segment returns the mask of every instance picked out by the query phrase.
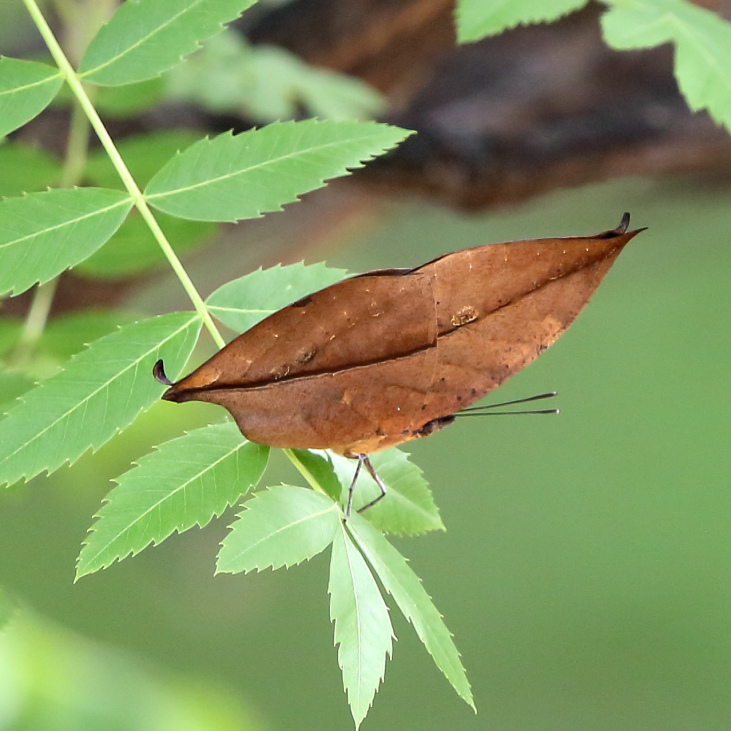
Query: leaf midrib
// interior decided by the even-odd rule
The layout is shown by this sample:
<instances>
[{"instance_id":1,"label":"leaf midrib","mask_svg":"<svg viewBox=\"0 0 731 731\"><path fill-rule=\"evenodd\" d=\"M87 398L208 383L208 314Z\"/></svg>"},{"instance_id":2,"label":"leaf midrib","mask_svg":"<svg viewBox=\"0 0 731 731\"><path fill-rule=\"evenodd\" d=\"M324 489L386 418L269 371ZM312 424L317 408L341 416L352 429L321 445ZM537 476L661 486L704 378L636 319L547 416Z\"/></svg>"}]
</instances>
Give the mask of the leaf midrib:
<instances>
[{"instance_id":1,"label":"leaf midrib","mask_svg":"<svg viewBox=\"0 0 731 731\"><path fill-rule=\"evenodd\" d=\"M243 550L235 554L229 559L229 563L233 561L238 560L243 556L250 552L261 544L271 539L281 533L309 520L319 517L338 508L333 502L333 505L323 509L315 513L310 513L298 519L280 527L264 536L255 542L250 544ZM273 564L269 563L265 567Z\"/></svg>"},{"instance_id":2,"label":"leaf midrib","mask_svg":"<svg viewBox=\"0 0 731 731\"><path fill-rule=\"evenodd\" d=\"M93 563L103 552L107 550L126 533L141 522L151 512L167 501L172 499L179 491L184 489L207 472L213 469L219 464L249 443L246 441L236 445L212 463L208 464L172 491L167 493L164 497L150 505L145 511L141 513L132 521L110 539L94 554L85 563ZM101 512L98 517L101 521L104 517ZM172 530L178 529L178 526L174 526ZM155 540L155 538L150 538L148 542ZM137 470L141 466L137 464Z\"/></svg>"},{"instance_id":3,"label":"leaf midrib","mask_svg":"<svg viewBox=\"0 0 731 731\"><path fill-rule=\"evenodd\" d=\"M138 367L140 362L151 353L155 352L159 347L189 327L198 319L198 314L191 316L191 319L182 326L134 360L129 363L124 369L120 371L112 378L108 380L65 412L50 424L45 427L40 431L35 433L33 437L17 447L14 451L3 457L0 461L0 465L7 463L10 460L19 452L25 449L47 432L79 408L86 407L90 399L107 388L116 380L128 371L131 367ZM28 471L24 469L21 477L25 477Z\"/></svg>"},{"instance_id":4,"label":"leaf midrib","mask_svg":"<svg viewBox=\"0 0 731 731\"><path fill-rule=\"evenodd\" d=\"M31 83L27 83L21 86L17 86L10 89L0 90L0 97L24 92L34 88L48 83L52 81L62 80L62 76L60 72L50 75Z\"/></svg>"},{"instance_id":5,"label":"leaf midrib","mask_svg":"<svg viewBox=\"0 0 731 731\"><path fill-rule=\"evenodd\" d=\"M148 201L154 201L190 192L200 188L210 186L240 175L245 175L257 170L308 154L320 152L346 144L380 138L378 134L367 136L361 136L356 139L332 141L311 146L305 149L300 149L242 168L183 187L178 187L172 190L145 195ZM370 159L373 155L368 153L364 159ZM353 167L347 164L340 167Z\"/></svg>"},{"instance_id":6,"label":"leaf midrib","mask_svg":"<svg viewBox=\"0 0 731 731\"><path fill-rule=\"evenodd\" d=\"M83 79L108 67L136 50L147 42L151 38L160 32L179 18L192 11L205 0L195 0L195 3L169 18L164 22L157 26L135 43L129 46L105 62L88 71L79 74L79 78Z\"/></svg>"},{"instance_id":7,"label":"leaf midrib","mask_svg":"<svg viewBox=\"0 0 731 731\"><path fill-rule=\"evenodd\" d=\"M67 227L76 225L94 217L108 213L119 207L126 205L132 206L131 198L125 196L125 198L111 205L100 208L96 208L92 211L72 219L66 220L60 223L8 241L0 243L0 249L10 247L56 231L59 231Z\"/></svg>"}]
</instances>

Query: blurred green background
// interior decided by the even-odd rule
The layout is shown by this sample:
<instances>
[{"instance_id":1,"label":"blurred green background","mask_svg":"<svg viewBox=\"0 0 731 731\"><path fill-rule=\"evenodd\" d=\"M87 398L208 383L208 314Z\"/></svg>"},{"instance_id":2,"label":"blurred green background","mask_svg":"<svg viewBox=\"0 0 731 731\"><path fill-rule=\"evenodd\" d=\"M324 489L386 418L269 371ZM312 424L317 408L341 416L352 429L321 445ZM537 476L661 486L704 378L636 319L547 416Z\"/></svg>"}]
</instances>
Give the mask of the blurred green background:
<instances>
[{"instance_id":1,"label":"blurred green background","mask_svg":"<svg viewBox=\"0 0 731 731\"><path fill-rule=\"evenodd\" d=\"M623 253L585 312L557 344L495 394L500 401L557 389L561 416L468 419L407 447L433 487L448 531L397 542L441 610L461 650L479 710L476 716L456 697L396 610L393 614L399 642L364 729L539 731L561 730L726 731L731 727L731 386L728 373L731 360L731 190L691 181L671 184L626 180L556 194L498 214L470 218L422 202L383 203L380 217L345 242L330 241L329 263L354 269L416 265L446 251L486 242L543 236L591 234L617 225L624 210L632 212L632 226L649 226ZM160 403L117 441L71 468L4 492L0 510L0 580L22 604L19 616L0 637L0 729L351 729L329 624L326 556L289 571L213 578L214 557L232 512L206 529L191 531L74 585L74 562L92 517L114 478L153 444L220 414L213 409ZM268 483L297 479L278 456L268 472ZM153 301L172 286L162 279L134 302ZM206 275L202 257L191 260L192 279Z\"/></svg>"}]
</instances>

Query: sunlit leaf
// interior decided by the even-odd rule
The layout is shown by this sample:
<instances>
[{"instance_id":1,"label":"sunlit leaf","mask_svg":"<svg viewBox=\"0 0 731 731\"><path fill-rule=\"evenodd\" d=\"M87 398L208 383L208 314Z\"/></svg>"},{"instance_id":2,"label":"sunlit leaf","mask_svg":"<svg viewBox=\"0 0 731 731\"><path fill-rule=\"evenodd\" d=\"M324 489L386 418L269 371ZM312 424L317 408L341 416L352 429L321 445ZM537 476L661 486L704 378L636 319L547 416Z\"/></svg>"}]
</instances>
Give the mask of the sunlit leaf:
<instances>
[{"instance_id":1,"label":"sunlit leaf","mask_svg":"<svg viewBox=\"0 0 731 731\"><path fill-rule=\"evenodd\" d=\"M231 527L231 531L223 541L217 564L217 572L232 573L293 565L309 559L321 552L332 542L341 523L342 513L336 504L327 497L308 489L290 486L277 486L255 494L245 505L245 509Z\"/></svg>"},{"instance_id":2,"label":"sunlit leaf","mask_svg":"<svg viewBox=\"0 0 731 731\"><path fill-rule=\"evenodd\" d=\"M456 7L456 22L458 41L462 43L477 41L486 36L498 34L515 26L555 20L566 14L587 5L588 0L489 0L458 0Z\"/></svg>"},{"instance_id":3,"label":"sunlit leaf","mask_svg":"<svg viewBox=\"0 0 731 731\"><path fill-rule=\"evenodd\" d=\"M89 45L79 65L79 72L85 80L104 85L118 85L139 82L156 76L170 68L199 47L201 41L221 31L224 23L234 20L256 0L136 0L123 3L108 23L98 32Z\"/></svg>"},{"instance_id":4,"label":"sunlit leaf","mask_svg":"<svg viewBox=\"0 0 731 731\"><path fill-rule=\"evenodd\" d=\"M388 610L377 585L365 561L342 524L341 529L336 532L332 549L329 586L331 619L335 624L335 642L338 646L338 661L342 671L344 685L353 717L357 728L366 715L384 675L386 658L391 655L393 633Z\"/></svg>"},{"instance_id":5,"label":"sunlit leaf","mask_svg":"<svg viewBox=\"0 0 731 731\"><path fill-rule=\"evenodd\" d=\"M441 616L423 587L418 577L407 564L406 560L385 538L381 533L357 513L350 516L348 526L359 547L388 593L392 595L404 615L413 625L419 637L439 668L460 696L474 708L471 690L457 650L453 642L452 637Z\"/></svg>"},{"instance_id":6,"label":"sunlit leaf","mask_svg":"<svg viewBox=\"0 0 731 731\"><path fill-rule=\"evenodd\" d=\"M72 463L90 448L96 450L118 432L130 424L139 413L157 400L164 389L152 377L152 366L162 356L173 374L181 370L192 350L200 328L198 315L191 313L173 313L149 319L124 327L96 341L70 360L64 371L48 379L22 397L0 423L0 484L11 484L21 479L29 479L43 471L52 472L66 462Z\"/></svg>"},{"instance_id":7,"label":"sunlit leaf","mask_svg":"<svg viewBox=\"0 0 731 731\"><path fill-rule=\"evenodd\" d=\"M204 139L173 158L150 182L146 190L149 203L156 208L180 217L200 220L227 221L258 217L264 212L280 210L282 205L297 200L298 196L323 186L326 180L343 175L396 145L411 133L397 127L373 123L304 120L300 122L274 123L265 127L235 135L224 133L212 139Z\"/></svg>"},{"instance_id":8,"label":"sunlit leaf","mask_svg":"<svg viewBox=\"0 0 731 731\"><path fill-rule=\"evenodd\" d=\"M80 188L71 190L57 189L16 198L10 198L0 202L0 294L10 292L18 294L38 282L46 282L89 256L103 245L119 227L131 208L132 202L126 193L94 188Z\"/></svg>"},{"instance_id":9,"label":"sunlit leaf","mask_svg":"<svg viewBox=\"0 0 731 731\"><path fill-rule=\"evenodd\" d=\"M668 42L675 43L675 73L679 86L691 109L695 111L706 109L713 118L731 130L731 24L708 10L682 0L635 0L629 4L613 2L602 18L604 37L608 44L619 49L653 47Z\"/></svg>"},{"instance_id":10,"label":"sunlit leaf","mask_svg":"<svg viewBox=\"0 0 731 731\"><path fill-rule=\"evenodd\" d=\"M206 301L212 314L230 328L238 332L243 332L274 312L309 294L335 283L346 277L347 271L328 267L323 262L312 265L296 264L284 266L278 265L264 270L260 269L225 284L212 293Z\"/></svg>"},{"instance_id":11,"label":"sunlit leaf","mask_svg":"<svg viewBox=\"0 0 731 731\"><path fill-rule=\"evenodd\" d=\"M234 423L228 422L204 427L162 444L152 453L138 460L137 465L118 479L118 484L107 496L80 554L77 569L77 578L110 565L115 561L138 553L150 544L159 544L175 531L181 533L195 525L204 526L257 484L266 466L269 448L245 440Z\"/></svg>"},{"instance_id":12,"label":"sunlit leaf","mask_svg":"<svg viewBox=\"0 0 731 731\"><path fill-rule=\"evenodd\" d=\"M18 128L39 114L53 99L62 84L62 78L58 69L41 63L7 58L0 58L0 138Z\"/></svg>"}]
</instances>

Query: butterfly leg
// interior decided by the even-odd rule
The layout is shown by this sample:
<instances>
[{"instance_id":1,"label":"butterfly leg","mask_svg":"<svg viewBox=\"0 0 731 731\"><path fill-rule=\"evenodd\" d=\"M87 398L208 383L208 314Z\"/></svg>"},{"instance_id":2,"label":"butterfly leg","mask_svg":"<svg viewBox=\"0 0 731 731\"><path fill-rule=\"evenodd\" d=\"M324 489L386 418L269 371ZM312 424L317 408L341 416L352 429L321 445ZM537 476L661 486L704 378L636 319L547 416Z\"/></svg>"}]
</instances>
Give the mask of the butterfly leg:
<instances>
[{"instance_id":1,"label":"butterfly leg","mask_svg":"<svg viewBox=\"0 0 731 731\"><path fill-rule=\"evenodd\" d=\"M352 480L348 489L348 498L345 513L345 521L349 519L351 511L354 492L355 485L357 481L365 457L364 453L359 455L353 455L352 458L357 459L357 463Z\"/></svg>"},{"instance_id":2,"label":"butterfly leg","mask_svg":"<svg viewBox=\"0 0 731 731\"><path fill-rule=\"evenodd\" d=\"M382 499L387 494L386 486L377 474L367 455L363 454L358 457L376 483L380 490L380 494L365 505L357 510L359 514L372 507Z\"/></svg>"},{"instance_id":3,"label":"butterfly leg","mask_svg":"<svg viewBox=\"0 0 731 731\"><path fill-rule=\"evenodd\" d=\"M348 498L345 513L345 521L349 518L351 512L355 485L362 467L364 465L369 473L376 483L381 491L378 496L356 511L356 512L361 513L373 506L383 498L386 494L386 489L385 485L377 474L366 454L352 455L352 458L357 460L357 463L352 480L348 489Z\"/></svg>"}]
</instances>

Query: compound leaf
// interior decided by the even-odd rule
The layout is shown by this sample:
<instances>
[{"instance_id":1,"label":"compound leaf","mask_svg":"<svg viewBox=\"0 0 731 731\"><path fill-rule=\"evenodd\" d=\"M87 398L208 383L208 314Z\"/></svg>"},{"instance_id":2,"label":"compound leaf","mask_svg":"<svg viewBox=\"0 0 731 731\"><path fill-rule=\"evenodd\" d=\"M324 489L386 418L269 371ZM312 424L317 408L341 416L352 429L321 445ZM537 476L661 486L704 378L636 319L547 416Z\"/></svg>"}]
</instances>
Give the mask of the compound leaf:
<instances>
[{"instance_id":1,"label":"compound leaf","mask_svg":"<svg viewBox=\"0 0 731 731\"><path fill-rule=\"evenodd\" d=\"M0 58L0 138L21 126L39 114L55 97L63 81L58 69L41 63L10 58Z\"/></svg>"},{"instance_id":2,"label":"compound leaf","mask_svg":"<svg viewBox=\"0 0 731 731\"><path fill-rule=\"evenodd\" d=\"M146 189L149 204L160 210L184 218L224 222L257 217L266 212L280 210L282 205L296 200L299 195L323 186L325 180L347 174L348 170L362 166L363 162L381 154L412 133L394 126L366 122L305 120L300 122L275 123L236 135L225 133L211 139L203 139L170 160L152 179Z\"/></svg>"},{"instance_id":3,"label":"compound leaf","mask_svg":"<svg viewBox=\"0 0 731 731\"><path fill-rule=\"evenodd\" d=\"M140 459L135 467L121 476L99 512L80 554L77 569L77 578L108 566L115 561L138 553L150 544L159 544L175 531L181 533L195 525L204 526L257 484L266 466L269 448L245 440L234 423L227 422L203 427L162 444L152 453Z\"/></svg>"},{"instance_id":4,"label":"compound leaf","mask_svg":"<svg viewBox=\"0 0 731 731\"><path fill-rule=\"evenodd\" d=\"M11 484L21 479L29 479L45 470L50 473L66 462L73 463L89 448L96 450L133 421L140 411L147 408L159 398L163 389L152 377L153 364L163 356L174 374L180 371L191 353L200 329L200 320L195 313L172 313L134 323L101 338L70 360L65 370L49 378L20 398L0 423L0 484Z\"/></svg>"},{"instance_id":5,"label":"compound leaf","mask_svg":"<svg viewBox=\"0 0 731 731\"><path fill-rule=\"evenodd\" d=\"M409 460L409 455L398 449L394 448L369 456L376 472L388 488L387 496L364 513L370 523L383 532L411 535L416 535L432 530L445 530L431 492L420 468ZM380 490L366 470L361 470L356 484L353 508L357 509L377 496ZM355 465L354 460L335 454L330 454L334 469L343 488L342 494L345 500L347 490L352 480Z\"/></svg>"},{"instance_id":6,"label":"compound leaf","mask_svg":"<svg viewBox=\"0 0 731 731\"><path fill-rule=\"evenodd\" d=\"M322 263L307 265L301 262L285 266L278 265L267 269L259 269L223 285L211 294L206 301L212 314L230 328L238 332L243 332L274 312L311 293L343 279L347 273L345 270L330 268Z\"/></svg>"},{"instance_id":7,"label":"compound leaf","mask_svg":"<svg viewBox=\"0 0 731 731\"><path fill-rule=\"evenodd\" d=\"M357 728L366 715L385 672L386 657L392 654L393 631L387 607L379 589L364 559L341 522L341 529L336 532L332 549L329 586L331 619L335 624L335 641L338 646L338 661L342 671L344 685L353 717Z\"/></svg>"},{"instance_id":8,"label":"compound leaf","mask_svg":"<svg viewBox=\"0 0 731 731\"><path fill-rule=\"evenodd\" d=\"M79 65L79 72L84 80L103 85L118 85L134 83L155 77L175 65L185 56L199 48L201 41L221 31L224 23L234 20L240 13L253 4L256 0L127 0L100 30L90 43Z\"/></svg>"},{"instance_id":9,"label":"compound leaf","mask_svg":"<svg viewBox=\"0 0 731 731\"><path fill-rule=\"evenodd\" d=\"M224 540L218 557L217 572L234 573L293 565L309 559L321 552L333 541L341 521L342 514L337 504L325 496L305 488L281 485L258 493L245 503L245 509L231 527L231 531Z\"/></svg>"},{"instance_id":10,"label":"compound leaf","mask_svg":"<svg viewBox=\"0 0 731 731\"><path fill-rule=\"evenodd\" d=\"M541 22L552 21L587 4L589 0L492 0L488 3L483 0L458 0L456 11L456 19L458 42L463 43L477 41L486 36L498 34L515 26Z\"/></svg>"},{"instance_id":11,"label":"compound leaf","mask_svg":"<svg viewBox=\"0 0 731 731\"><path fill-rule=\"evenodd\" d=\"M392 595L404 615L413 625L420 639L440 669L459 695L474 709L474 703L469 684L451 635L438 611L423 587L418 577L407 564L406 560L386 539L383 534L355 512L349 519L348 526L359 547L388 593Z\"/></svg>"},{"instance_id":12,"label":"compound leaf","mask_svg":"<svg viewBox=\"0 0 731 731\"><path fill-rule=\"evenodd\" d=\"M71 190L57 189L4 200L0 204L0 293L19 294L38 282L45 282L85 259L102 246L122 224L132 205L128 194L117 191L92 188L80 188Z\"/></svg>"},{"instance_id":13,"label":"compound leaf","mask_svg":"<svg viewBox=\"0 0 731 731\"><path fill-rule=\"evenodd\" d=\"M675 43L675 73L679 86L691 109L695 111L706 109L715 120L731 130L731 24L708 10L681 0L635 0L629 4L613 3L602 19L604 38L609 45L619 49L653 47L668 42Z\"/></svg>"}]
</instances>

